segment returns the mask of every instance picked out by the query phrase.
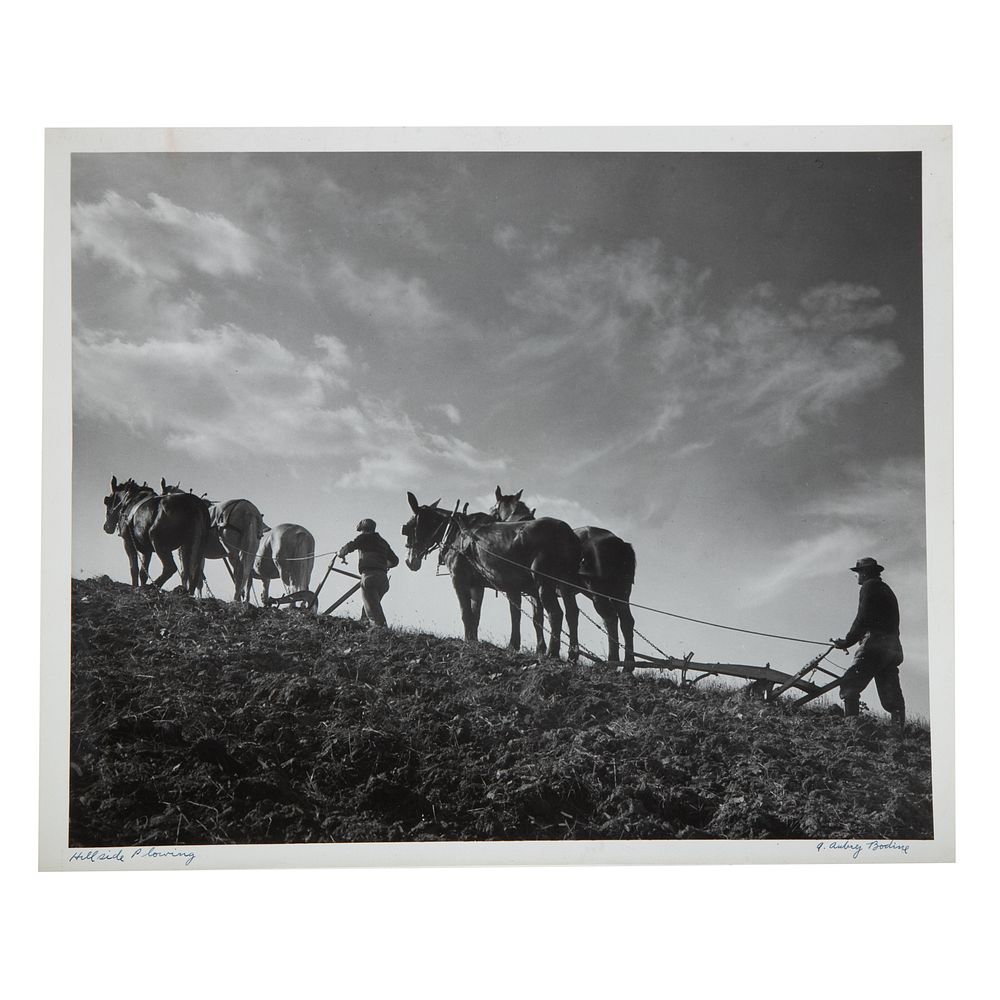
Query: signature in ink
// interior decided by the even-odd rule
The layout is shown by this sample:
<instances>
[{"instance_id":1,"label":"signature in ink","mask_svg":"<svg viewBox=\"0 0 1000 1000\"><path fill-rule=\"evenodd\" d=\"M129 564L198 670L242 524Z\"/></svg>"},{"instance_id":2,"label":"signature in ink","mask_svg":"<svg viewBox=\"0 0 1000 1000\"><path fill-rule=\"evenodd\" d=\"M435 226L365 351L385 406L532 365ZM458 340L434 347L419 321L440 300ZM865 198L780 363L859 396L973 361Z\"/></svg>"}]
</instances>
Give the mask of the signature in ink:
<instances>
[{"instance_id":1,"label":"signature in ink","mask_svg":"<svg viewBox=\"0 0 1000 1000\"><path fill-rule=\"evenodd\" d=\"M887 841L881 840L855 841L845 840L820 841L816 843L816 851L829 850L833 851L848 852L854 861L864 853L878 853L887 851L908 855L911 845L891 840Z\"/></svg>"}]
</instances>

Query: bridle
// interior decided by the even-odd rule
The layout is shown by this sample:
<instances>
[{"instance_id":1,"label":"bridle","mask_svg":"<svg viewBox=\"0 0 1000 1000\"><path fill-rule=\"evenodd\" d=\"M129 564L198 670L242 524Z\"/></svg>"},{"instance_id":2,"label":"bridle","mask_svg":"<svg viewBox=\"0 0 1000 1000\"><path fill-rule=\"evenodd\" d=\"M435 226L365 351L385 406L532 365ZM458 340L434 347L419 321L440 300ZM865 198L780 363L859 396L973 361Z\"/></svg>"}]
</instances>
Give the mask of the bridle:
<instances>
[{"instance_id":1,"label":"bridle","mask_svg":"<svg viewBox=\"0 0 1000 1000\"><path fill-rule=\"evenodd\" d=\"M411 531L403 530L407 537L407 550L422 561L435 549L440 549L439 563L450 548L452 543L445 544L445 539L458 511L458 501L454 511L447 515L444 511L434 507L423 508L428 512L432 512L439 516L438 526L434 530L430 539L421 551L417 551L415 543L416 527L416 517Z\"/></svg>"}]
</instances>

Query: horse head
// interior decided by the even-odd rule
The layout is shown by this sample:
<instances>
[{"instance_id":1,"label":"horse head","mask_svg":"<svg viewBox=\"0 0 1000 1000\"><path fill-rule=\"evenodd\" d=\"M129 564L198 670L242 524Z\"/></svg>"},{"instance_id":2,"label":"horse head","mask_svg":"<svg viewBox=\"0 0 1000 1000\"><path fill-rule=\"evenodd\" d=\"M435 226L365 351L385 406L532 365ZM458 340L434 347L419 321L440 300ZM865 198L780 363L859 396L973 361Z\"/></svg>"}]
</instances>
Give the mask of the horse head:
<instances>
[{"instance_id":1,"label":"horse head","mask_svg":"<svg viewBox=\"0 0 1000 1000\"><path fill-rule=\"evenodd\" d=\"M151 492L148 487L141 487L132 479L122 483L118 483L117 478L112 476L109 495L104 498L106 514L104 525L105 533L114 534L118 531L126 505L143 492Z\"/></svg>"},{"instance_id":2,"label":"horse head","mask_svg":"<svg viewBox=\"0 0 1000 1000\"><path fill-rule=\"evenodd\" d=\"M180 480L174 485L168 484L164 477L161 477L160 486L160 495L180 494L185 492L181 487ZM194 492L189 488L186 492L191 495Z\"/></svg>"},{"instance_id":3,"label":"horse head","mask_svg":"<svg viewBox=\"0 0 1000 1000\"><path fill-rule=\"evenodd\" d=\"M534 518L534 510L529 509L521 500L523 489L512 495L503 495L499 484L496 488L496 503L489 513L498 521L511 521L530 520Z\"/></svg>"},{"instance_id":4,"label":"horse head","mask_svg":"<svg viewBox=\"0 0 1000 1000\"><path fill-rule=\"evenodd\" d=\"M430 505L420 505L413 493L408 491L407 497L414 516L402 526L401 532L407 539L407 551L406 564L410 570L419 570L423 559L435 547L440 544L449 521L449 513L439 508L440 498Z\"/></svg>"}]
</instances>

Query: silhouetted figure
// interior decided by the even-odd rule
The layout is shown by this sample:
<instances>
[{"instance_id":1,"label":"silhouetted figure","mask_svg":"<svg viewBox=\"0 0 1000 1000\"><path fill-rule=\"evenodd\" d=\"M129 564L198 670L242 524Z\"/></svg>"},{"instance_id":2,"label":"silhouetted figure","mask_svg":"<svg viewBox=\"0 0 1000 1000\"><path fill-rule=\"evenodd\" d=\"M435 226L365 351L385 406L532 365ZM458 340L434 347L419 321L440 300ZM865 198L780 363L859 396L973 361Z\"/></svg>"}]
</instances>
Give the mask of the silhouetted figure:
<instances>
[{"instance_id":1,"label":"silhouetted figure","mask_svg":"<svg viewBox=\"0 0 1000 1000\"><path fill-rule=\"evenodd\" d=\"M858 614L845 638L833 640L835 647L845 650L858 643L852 666L845 672L840 687L840 697L843 701L845 716L858 716L860 707L860 695L874 678L881 705L891 716L894 725L902 732L905 722L905 703L900 684L898 667L904 661L899 635L899 612L897 600L892 590L880 577L884 569L873 557L859 559L851 569L856 574L860 588Z\"/></svg>"},{"instance_id":2,"label":"silhouetted figure","mask_svg":"<svg viewBox=\"0 0 1000 1000\"><path fill-rule=\"evenodd\" d=\"M359 522L356 529L359 533L356 538L342 547L337 554L342 560L350 552L357 550L359 554L359 572L361 576L361 591L363 602L362 618L382 626L387 624L381 605L381 600L389 590L388 570L398 565L399 560L387 542L376 531L376 522L368 517Z\"/></svg>"}]
</instances>

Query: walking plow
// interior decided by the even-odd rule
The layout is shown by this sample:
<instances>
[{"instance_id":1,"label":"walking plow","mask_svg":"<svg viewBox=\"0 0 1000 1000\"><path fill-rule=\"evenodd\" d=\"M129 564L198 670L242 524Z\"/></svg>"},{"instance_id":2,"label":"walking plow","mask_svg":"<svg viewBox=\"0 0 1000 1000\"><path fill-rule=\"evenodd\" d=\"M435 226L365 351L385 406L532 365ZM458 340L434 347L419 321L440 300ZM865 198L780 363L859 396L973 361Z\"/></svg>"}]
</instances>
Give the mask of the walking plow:
<instances>
[{"instance_id":1,"label":"walking plow","mask_svg":"<svg viewBox=\"0 0 1000 1000\"><path fill-rule=\"evenodd\" d=\"M361 577L354 573L335 567L336 556L330 563L322 579L315 590L301 590L277 598L267 597L266 606L278 606L286 604L293 606L300 606L310 611L318 608L319 595L325 583L331 572L351 578L357 582L345 592L332 604L321 613L326 616L343 604L361 588Z\"/></svg>"},{"instance_id":2,"label":"walking plow","mask_svg":"<svg viewBox=\"0 0 1000 1000\"><path fill-rule=\"evenodd\" d=\"M817 655L793 675L774 669L768 664L762 667L753 665L722 663L701 663L693 660L693 652L683 657L654 657L636 652L635 657L641 666L681 672L681 686L690 686L709 676L726 676L742 678L751 681L754 690L767 702L775 702L782 694L793 689L800 694L790 703L796 707L806 704L840 685L841 676L820 664L833 648L832 644L827 650ZM816 683L815 674L824 675L824 682ZM689 678L689 672L698 674Z\"/></svg>"}]
</instances>

